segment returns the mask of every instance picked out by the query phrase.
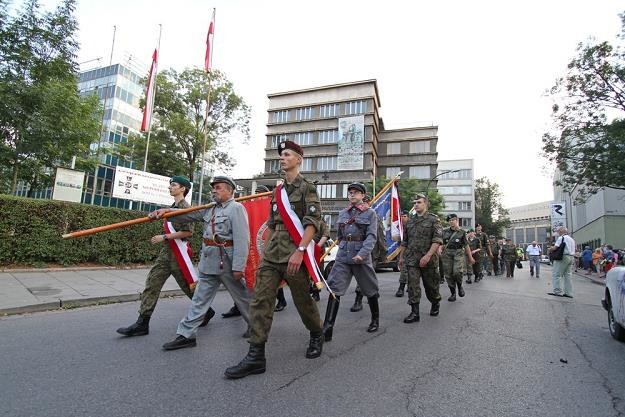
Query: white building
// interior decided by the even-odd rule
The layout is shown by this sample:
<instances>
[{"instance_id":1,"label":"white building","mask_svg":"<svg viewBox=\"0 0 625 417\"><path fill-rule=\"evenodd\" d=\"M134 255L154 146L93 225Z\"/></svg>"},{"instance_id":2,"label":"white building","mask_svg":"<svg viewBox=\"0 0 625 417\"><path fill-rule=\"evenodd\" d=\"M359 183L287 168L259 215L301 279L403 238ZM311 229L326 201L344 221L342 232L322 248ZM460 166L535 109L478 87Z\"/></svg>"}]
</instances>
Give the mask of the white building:
<instances>
[{"instance_id":1,"label":"white building","mask_svg":"<svg viewBox=\"0 0 625 417\"><path fill-rule=\"evenodd\" d=\"M472 159L462 159L460 160L439 160L437 171L437 188L439 193L443 196L445 204L442 214L444 219L449 213L454 213L458 215L460 227L467 229L475 227L475 214L474 171Z\"/></svg>"},{"instance_id":2,"label":"white building","mask_svg":"<svg viewBox=\"0 0 625 417\"><path fill-rule=\"evenodd\" d=\"M550 231L551 227L550 218L550 214L551 200L543 202L508 208L511 225L506 231L506 238L510 238L516 245L525 248L535 240L539 244L543 246L543 253L546 253L547 244L550 240Z\"/></svg>"}]
</instances>

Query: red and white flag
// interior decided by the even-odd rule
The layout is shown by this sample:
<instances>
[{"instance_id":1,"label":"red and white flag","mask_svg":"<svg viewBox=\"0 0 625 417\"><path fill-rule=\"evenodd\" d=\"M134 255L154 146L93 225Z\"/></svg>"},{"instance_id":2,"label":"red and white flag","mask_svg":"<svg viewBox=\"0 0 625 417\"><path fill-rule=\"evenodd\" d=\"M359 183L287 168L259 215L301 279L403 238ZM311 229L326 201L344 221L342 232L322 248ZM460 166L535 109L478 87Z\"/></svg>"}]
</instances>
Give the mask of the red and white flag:
<instances>
[{"instance_id":1,"label":"red and white flag","mask_svg":"<svg viewBox=\"0 0 625 417\"><path fill-rule=\"evenodd\" d=\"M250 239L249 252L246 267L244 273L247 288L252 290L254 286L256 271L260 264L262 259L267 231L267 222L269 215L271 197L266 196L244 201L242 204L246 210L248 218L250 233Z\"/></svg>"},{"instance_id":2,"label":"red and white flag","mask_svg":"<svg viewBox=\"0 0 625 417\"><path fill-rule=\"evenodd\" d=\"M399 195L396 182L394 182L392 186L391 203L391 234L392 238L399 237L399 241L403 241L403 226L401 220L401 208L400 204Z\"/></svg>"},{"instance_id":3,"label":"red and white flag","mask_svg":"<svg viewBox=\"0 0 625 417\"><path fill-rule=\"evenodd\" d=\"M213 15L209 27L206 39L206 47L204 64L206 73L210 73L211 69L211 63L212 65L211 58L212 46L214 34L215 16L215 10L213 10Z\"/></svg>"},{"instance_id":4,"label":"red and white flag","mask_svg":"<svg viewBox=\"0 0 625 417\"><path fill-rule=\"evenodd\" d=\"M156 84L157 64L157 60L158 56L157 49L155 49L153 55L152 60L152 64L150 68L146 91L146 103L144 109L142 122L141 127L142 132L148 131L151 125L151 121L153 112L154 97Z\"/></svg>"},{"instance_id":5,"label":"red and white flag","mask_svg":"<svg viewBox=\"0 0 625 417\"><path fill-rule=\"evenodd\" d=\"M198 280L198 275L193 265L192 258L193 255L191 247L188 241L184 241L181 239L170 239L168 242L186 281L193 290ZM176 231L170 221L164 220L164 229L166 234L176 233Z\"/></svg>"}]
</instances>

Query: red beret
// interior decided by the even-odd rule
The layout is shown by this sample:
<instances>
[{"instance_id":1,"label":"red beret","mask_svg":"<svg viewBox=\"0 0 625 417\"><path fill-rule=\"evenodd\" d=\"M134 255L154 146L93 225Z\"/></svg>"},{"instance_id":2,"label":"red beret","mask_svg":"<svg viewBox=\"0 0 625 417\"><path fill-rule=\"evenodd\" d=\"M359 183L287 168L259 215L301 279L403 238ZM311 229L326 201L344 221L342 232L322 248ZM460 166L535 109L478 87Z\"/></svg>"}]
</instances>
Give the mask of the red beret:
<instances>
[{"instance_id":1,"label":"red beret","mask_svg":"<svg viewBox=\"0 0 625 417\"><path fill-rule=\"evenodd\" d=\"M292 141L283 141L285 142L281 142L278 146L278 152L280 156L282 152L282 151L286 149L292 150L293 151L303 157L304 153L304 152L301 146Z\"/></svg>"}]
</instances>

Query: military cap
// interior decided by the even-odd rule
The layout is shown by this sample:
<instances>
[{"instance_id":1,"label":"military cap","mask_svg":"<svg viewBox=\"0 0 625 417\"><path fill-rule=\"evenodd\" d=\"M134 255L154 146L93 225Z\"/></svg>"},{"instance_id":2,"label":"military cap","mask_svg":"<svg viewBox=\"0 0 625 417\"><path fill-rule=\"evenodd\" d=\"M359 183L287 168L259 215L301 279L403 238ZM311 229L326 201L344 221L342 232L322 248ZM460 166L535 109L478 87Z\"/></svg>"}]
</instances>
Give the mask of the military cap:
<instances>
[{"instance_id":1,"label":"military cap","mask_svg":"<svg viewBox=\"0 0 625 417\"><path fill-rule=\"evenodd\" d=\"M364 199L363 197L363 202L369 203L372 199L371 195L369 194L365 194Z\"/></svg>"},{"instance_id":2,"label":"military cap","mask_svg":"<svg viewBox=\"0 0 625 417\"><path fill-rule=\"evenodd\" d=\"M424 199L426 201L428 200L426 195L423 193L416 193L415 196L414 201L416 201L420 199Z\"/></svg>"},{"instance_id":3,"label":"military cap","mask_svg":"<svg viewBox=\"0 0 625 417\"><path fill-rule=\"evenodd\" d=\"M170 185L173 181L174 182L189 189L191 189L191 183L186 177L182 176L172 176L170 180Z\"/></svg>"},{"instance_id":4,"label":"military cap","mask_svg":"<svg viewBox=\"0 0 625 417\"><path fill-rule=\"evenodd\" d=\"M215 176L210 183L211 187L212 186L217 183L223 183L227 184L231 186L233 190L236 189L236 184L233 179L227 176Z\"/></svg>"},{"instance_id":5,"label":"military cap","mask_svg":"<svg viewBox=\"0 0 625 417\"><path fill-rule=\"evenodd\" d=\"M256 188L255 192L257 193L261 193L268 192L270 191L268 187L264 185L258 185Z\"/></svg>"},{"instance_id":6,"label":"military cap","mask_svg":"<svg viewBox=\"0 0 625 417\"><path fill-rule=\"evenodd\" d=\"M496 238L495 235L491 235L490 234L489 239L495 239Z\"/></svg>"},{"instance_id":7,"label":"military cap","mask_svg":"<svg viewBox=\"0 0 625 417\"><path fill-rule=\"evenodd\" d=\"M447 215L446 220L447 221L449 222L451 219L458 218L458 216L456 214L452 213Z\"/></svg>"},{"instance_id":8,"label":"military cap","mask_svg":"<svg viewBox=\"0 0 625 417\"><path fill-rule=\"evenodd\" d=\"M470 228L469 230L468 228L468 233L474 232L476 231L472 228Z\"/></svg>"},{"instance_id":9,"label":"military cap","mask_svg":"<svg viewBox=\"0 0 625 417\"><path fill-rule=\"evenodd\" d=\"M407 215L405 216L409 215L409 211L407 210L402 210L401 214L403 215Z\"/></svg>"},{"instance_id":10,"label":"military cap","mask_svg":"<svg viewBox=\"0 0 625 417\"><path fill-rule=\"evenodd\" d=\"M366 194L366 187L363 183L359 182L354 182L348 185L348 192L350 189L354 189L359 191L363 193L364 194Z\"/></svg>"},{"instance_id":11,"label":"military cap","mask_svg":"<svg viewBox=\"0 0 625 417\"><path fill-rule=\"evenodd\" d=\"M282 152L286 149L292 150L293 151L299 155L303 157L304 153L304 152L301 146L292 141L285 141L278 144L278 153L280 156Z\"/></svg>"},{"instance_id":12,"label":"military cap","mask_svg":"<svg viewBox=\"0 0 625 417\"><path fill-rule=\"evenodd\" d=\"M504 240L508 241L512 241L512 239L511 238L507 238Z\"/></svg>"}]
</instances>

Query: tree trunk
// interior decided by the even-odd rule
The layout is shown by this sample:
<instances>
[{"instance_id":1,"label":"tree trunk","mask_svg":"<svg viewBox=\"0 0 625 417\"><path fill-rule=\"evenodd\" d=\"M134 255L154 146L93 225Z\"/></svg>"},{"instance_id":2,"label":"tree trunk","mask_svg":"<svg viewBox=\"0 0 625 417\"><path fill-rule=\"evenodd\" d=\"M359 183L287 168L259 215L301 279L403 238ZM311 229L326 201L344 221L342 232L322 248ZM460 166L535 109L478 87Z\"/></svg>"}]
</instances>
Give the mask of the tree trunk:
<instances>
[{"instance_id":1,"label":"tree trunk","mask_svg":"<svg viewBox=\"0 0 625 417\"><path fill-rule=\"evenodd\" d=\"M11 194L15 196L16 191L18 172L19 170L17 158L14 162L13 168L13 172L11 190Z\"/></svg>"}]
</instances>

